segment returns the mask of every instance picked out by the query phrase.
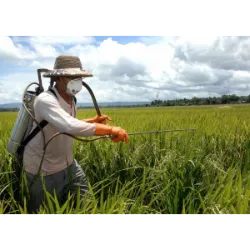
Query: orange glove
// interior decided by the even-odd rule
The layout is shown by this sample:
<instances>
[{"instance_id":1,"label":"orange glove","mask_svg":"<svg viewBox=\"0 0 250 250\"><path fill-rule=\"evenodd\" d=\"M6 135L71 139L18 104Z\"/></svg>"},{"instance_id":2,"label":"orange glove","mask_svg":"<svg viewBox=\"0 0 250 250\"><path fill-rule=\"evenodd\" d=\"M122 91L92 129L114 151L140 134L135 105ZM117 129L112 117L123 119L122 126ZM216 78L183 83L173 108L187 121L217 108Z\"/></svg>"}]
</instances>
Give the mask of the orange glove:
<instances>
[{"instance_id":1,"label":"orange glove","mask_svg":"<svg viewBox=\"0 0 250 250\"><path fill-rule=\"evenodd\" d=\"M105 115L101 115L101 116L96 115L95 117L87 119L84 119L85 122L92 123L98 123L107 124L107 123L106 119L107 120L111 121L112 120L109 116Z\"/></svg>"},{"instance_id":2,"label":"orange glove","mask_svg":"<svg viewBox=\"0 0 250 250\"><path fill-rule=\"evenodd\" d=\"M126 141L124 142L128 143L128 135L125 130L124 130L119 127L110 126L102 124L96 123L95 134L97 136L109 135L113 136L111 138L113 142Z\"/></svg>"}]
</instances>

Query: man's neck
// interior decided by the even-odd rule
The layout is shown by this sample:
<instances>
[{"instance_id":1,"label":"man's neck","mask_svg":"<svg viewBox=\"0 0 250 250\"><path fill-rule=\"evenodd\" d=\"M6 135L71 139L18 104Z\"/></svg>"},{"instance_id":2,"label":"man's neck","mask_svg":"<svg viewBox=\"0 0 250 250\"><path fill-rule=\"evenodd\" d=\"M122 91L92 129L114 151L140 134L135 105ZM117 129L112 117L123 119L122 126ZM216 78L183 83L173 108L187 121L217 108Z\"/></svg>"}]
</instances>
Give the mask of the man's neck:
<instances>
[{"instance_id":1,"label":"man's neck","mask_svg":"<svg viewBox=\"0 0 250 250\"><path fill-rule=\"evenodd\" d=\"M72 100L71 96L67 93L66 94L65 90L62 90L57 84L55 87L57 90L59 94L68 104L72 104Z\"/></svg>"}]
</instances>

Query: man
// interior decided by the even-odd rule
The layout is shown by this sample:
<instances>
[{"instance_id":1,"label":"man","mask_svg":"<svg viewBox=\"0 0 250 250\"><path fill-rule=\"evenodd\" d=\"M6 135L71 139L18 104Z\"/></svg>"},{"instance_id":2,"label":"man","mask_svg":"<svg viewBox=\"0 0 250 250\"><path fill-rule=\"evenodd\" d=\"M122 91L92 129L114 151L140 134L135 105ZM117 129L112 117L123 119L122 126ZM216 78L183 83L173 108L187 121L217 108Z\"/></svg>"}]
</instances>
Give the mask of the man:
<instances>
[{"instance_id":1,"label":"man","mask_svg":"<svg viewBox=\"0 0 250 250\"><path fill-rule=\"evenodd\" d=\"M37 211L44 200L43 180L47 191L53 194L55 189L59 201L66 189L74 193L79 187L81 196L88 190L86 178L84 172L73 157L73 139L66 135L60 135L55 137L48 145L45 151L43 150L44 144L44 137L46 142L55 134L59 132L66 132L75 136L93 136L112 135L112 142L124 142L128 143L128 135L125 130L120 128L106 125L106 120L111 120L108 116L104 115L84 120L80 120L76 119L76 107L73 99L74 95L80 91L82 87L82 77L92 77L92 74L83 69L79 58L72 56L60 56L56 58L53 70L45 73L43 77L51 77L52 82L57 83L52 87L52 91L45 91L38 96L34 102L34 107L35 119L39 122L45 120L49 122L43 129L43 134L41 131L29 142L25 148L23 156L23 164L26 177L28 182L30 195L29 204L30 211ZM33 128L37 125L34 121Z\"/></svg>"}]
</instances>

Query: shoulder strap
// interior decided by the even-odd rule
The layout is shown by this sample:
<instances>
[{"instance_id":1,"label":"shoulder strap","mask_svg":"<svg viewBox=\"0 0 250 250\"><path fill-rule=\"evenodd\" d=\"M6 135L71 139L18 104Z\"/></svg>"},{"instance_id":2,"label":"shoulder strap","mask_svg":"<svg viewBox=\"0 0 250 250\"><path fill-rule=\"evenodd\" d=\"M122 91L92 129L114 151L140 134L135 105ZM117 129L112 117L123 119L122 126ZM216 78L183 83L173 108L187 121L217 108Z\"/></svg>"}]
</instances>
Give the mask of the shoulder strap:
<instances>
[{"instance_id":1,"label":"shoulder strap","mask_svg":"<svg viewBox=\"0 0 250 250\"><path fill-rule=\"evenodd\" d=\"M32 139L37 135L39 131L45 127L48 123L48 121L44 120L43 120L39 123L39 127L38 124L35 129L30 133L22 143L21 148L20 147L19 151L24 149L24 148L30 141ZM57 96L54 90L53 89L49 89L50 92L54 94L57 99Z\"/></svg>"},{"instance_id":2,"label":"shoulder strap","mask_svg":"<svg viewBox=\"0 0 250 250\"><path fill-rule=\"evenodd\" d=\"M40 128L42 129L49 123L45 120L43 120L39 123L39 127L38 124L35 129L30 133L22 143L22 146L25 147L30 141L32 139L37 135L40 130Z\"/></svg>"},{"instance_id":3,"label":"shoulder strap","mask_svg":"<svg viewBox=\"0 0 250 250\"><path fill-rule=\"evenodd\" d=\"M49 88L49 91L54 94L54 95L58 100L58 98L55 92L52 88Z\"/></svg>"},{"instance_id":4,"label":"shoulder strap","mask_svg":"<svg viewBox=\"0 0 250 250\"><path fill-rule=\"evenodd\" d=\"M76 106L77 102L77 99L74 95L73 98Z\"/></svg>"}]
</instances>

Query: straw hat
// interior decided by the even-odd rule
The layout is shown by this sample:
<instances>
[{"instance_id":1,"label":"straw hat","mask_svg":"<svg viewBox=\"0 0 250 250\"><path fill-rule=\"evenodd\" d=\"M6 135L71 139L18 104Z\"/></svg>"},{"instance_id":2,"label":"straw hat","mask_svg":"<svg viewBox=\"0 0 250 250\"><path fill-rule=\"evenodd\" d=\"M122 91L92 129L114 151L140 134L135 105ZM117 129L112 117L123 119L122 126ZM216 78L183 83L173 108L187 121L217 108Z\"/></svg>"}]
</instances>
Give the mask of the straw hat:
<instances>
[{"instance_id":1,"label":"straw hat","mask_svg":"<svg viewBox=\"0 0 250 250\"><path fill-rule=\"evenodd\" d=\"M49 71L42 75L45 77L67 76L71 76L88 77L92 77L93 75L82 68L82 66L81 62L79 58L75 56L68 56L62 55L58 57L57 57L54 65L54 69Z\"/></svg>"}]
</instances>

